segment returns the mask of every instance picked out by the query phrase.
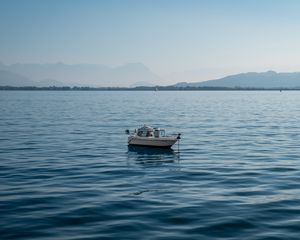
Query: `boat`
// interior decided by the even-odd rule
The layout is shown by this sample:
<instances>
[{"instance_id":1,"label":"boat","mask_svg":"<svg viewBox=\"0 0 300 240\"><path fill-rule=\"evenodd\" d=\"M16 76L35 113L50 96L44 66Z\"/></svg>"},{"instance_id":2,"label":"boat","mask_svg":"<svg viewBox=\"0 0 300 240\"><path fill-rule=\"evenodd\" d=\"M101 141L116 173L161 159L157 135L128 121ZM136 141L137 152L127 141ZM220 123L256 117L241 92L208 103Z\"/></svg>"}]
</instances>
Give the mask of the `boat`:
<instances>
[{"instance_id":1,"label":"boat","mask_svg":"<svg viewBox=\"0 0 300 240\"><path fill-rule=\"evenodd\" d=\"M143 127L135 129L131 134L129 130L126 130L126 133L129 134L128 139L128 145L131 146L142 146L147 147L166 148L171 148L175 143L181 139L181 135L180 133L168 136L166 134L164 129L159 128L155 128L148 126L144 125Z\"/></svg>"}]
</instances>

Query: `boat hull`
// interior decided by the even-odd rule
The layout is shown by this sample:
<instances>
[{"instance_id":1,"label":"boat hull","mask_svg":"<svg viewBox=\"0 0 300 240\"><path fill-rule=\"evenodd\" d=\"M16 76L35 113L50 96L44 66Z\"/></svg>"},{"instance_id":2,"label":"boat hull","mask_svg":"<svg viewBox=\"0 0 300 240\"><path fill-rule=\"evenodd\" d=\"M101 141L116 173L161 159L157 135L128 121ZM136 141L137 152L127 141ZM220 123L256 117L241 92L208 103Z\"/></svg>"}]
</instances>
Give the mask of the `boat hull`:
<instances>
[{"instance_id":1,"label":"boat hull","mask_svg":"<svg viewBox=\"0 0 300 240\"><path fill-rule=\"evenodd\" d=\"M177 138L175 137L170 137L156 138L142 137L134 136L130 136L128 139L128 145L138 146L142 146L158 148L170 148L177 142Z\"/></svg>"}]
</instances>

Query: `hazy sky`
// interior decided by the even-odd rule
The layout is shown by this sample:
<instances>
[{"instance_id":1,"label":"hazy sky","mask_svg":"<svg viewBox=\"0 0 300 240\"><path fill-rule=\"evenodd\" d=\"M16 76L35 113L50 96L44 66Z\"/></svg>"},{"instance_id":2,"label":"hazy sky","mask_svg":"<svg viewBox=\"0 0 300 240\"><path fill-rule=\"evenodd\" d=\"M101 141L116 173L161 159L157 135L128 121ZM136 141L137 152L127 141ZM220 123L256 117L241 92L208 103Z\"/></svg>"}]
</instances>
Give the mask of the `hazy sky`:
<instances>
[{"instance_id":1,"label":"hazy sky","mask_svg":"<svg viewBox=\"0 0 300 240\"><path fill-rule=\"evenodd\" d=\"M0 0L0 61L7 64L19 62L24 63L49 63L61 61L67 63L98 63L113 66L131 62L142 62L157 74L166 75L175 72L179 72L195 74L203 79L217 77L233 72L250 71L261 71L272 69L279 71L300 71L300 0L206 0L158 1L94 0Z\"/></svg>"}]
</instances>

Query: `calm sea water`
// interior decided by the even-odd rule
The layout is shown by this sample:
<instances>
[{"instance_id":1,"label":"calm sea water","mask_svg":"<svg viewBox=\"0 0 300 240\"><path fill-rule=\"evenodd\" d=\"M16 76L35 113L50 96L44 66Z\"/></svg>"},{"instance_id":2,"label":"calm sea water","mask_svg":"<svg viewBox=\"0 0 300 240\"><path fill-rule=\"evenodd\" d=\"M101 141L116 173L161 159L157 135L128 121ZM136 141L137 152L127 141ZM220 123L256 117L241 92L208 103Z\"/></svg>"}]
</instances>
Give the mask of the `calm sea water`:
<instances>
[{"instance_id":1,"label":"calm sea water","mask_svg":"<svg viewBox=\"0 0 300 240\"><path fill-rule=\"evenodd\" d=\"M300 92L109 92L59 92L1 91L0 96L0 239L300 239ZM161 151L138 149L128 149L124 129L140 126L144 123L166 128L168 132L182 132L182 138L179 153L176 146L170 151Z\"/></svg>"}]
</instances>

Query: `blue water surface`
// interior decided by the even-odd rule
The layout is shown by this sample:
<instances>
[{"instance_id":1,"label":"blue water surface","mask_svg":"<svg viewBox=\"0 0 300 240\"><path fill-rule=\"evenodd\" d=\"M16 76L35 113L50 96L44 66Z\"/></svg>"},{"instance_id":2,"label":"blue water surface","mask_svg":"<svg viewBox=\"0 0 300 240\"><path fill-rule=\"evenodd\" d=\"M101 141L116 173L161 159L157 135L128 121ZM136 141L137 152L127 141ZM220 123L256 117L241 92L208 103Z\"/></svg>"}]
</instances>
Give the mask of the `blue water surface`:
<instances>
[{"instance_id":1,"label":"blue water surface","mask_svg":"<svg viewBox=\"0 0 300 240\"><path fill-rule=\"evenodd\" d=\"M0 239L300 239L300 93L296 91L214 91L180 92L62 91L0 91ZM136 148L128 149L125 129L132 129L145 124L162 127L171 133L182 132L179 153L177 144L172 150L151 150Z\"/></svg>"}]
</instances>

